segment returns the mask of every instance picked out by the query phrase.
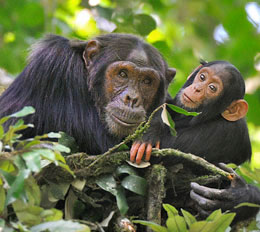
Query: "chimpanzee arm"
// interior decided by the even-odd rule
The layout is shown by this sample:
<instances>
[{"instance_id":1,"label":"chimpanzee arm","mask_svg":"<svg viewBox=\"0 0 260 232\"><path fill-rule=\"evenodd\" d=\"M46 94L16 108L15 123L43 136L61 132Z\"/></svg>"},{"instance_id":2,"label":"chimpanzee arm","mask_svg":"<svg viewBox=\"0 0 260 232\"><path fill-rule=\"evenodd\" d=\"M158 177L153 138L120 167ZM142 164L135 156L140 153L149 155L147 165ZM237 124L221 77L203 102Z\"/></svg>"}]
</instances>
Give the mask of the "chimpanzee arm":
<instances>
[{"instance_id":1,"label":"chimpanzee arm","mask_svg":"<svg viewBox=\"0 0 260 232\"><path fill-rule=\"evenodd\" d=\"M244 206L236 209L234 207L241 203L246 202L260 204L260 190L256 187L248 184L230 168L226 167L222 162L220 166L222 169L234 174L235 176L231 183L230 187L226 189L216 189L203 186L193 182L191 184L191 188L190 197L195 201L196 207L199 213L202 217L206 217L215 210L220 208L224 211L229 210L236 213L235 221L238 221L242 219L246 219L254 215L258 212L258 208Z\"/></svg>"}]
</instances>

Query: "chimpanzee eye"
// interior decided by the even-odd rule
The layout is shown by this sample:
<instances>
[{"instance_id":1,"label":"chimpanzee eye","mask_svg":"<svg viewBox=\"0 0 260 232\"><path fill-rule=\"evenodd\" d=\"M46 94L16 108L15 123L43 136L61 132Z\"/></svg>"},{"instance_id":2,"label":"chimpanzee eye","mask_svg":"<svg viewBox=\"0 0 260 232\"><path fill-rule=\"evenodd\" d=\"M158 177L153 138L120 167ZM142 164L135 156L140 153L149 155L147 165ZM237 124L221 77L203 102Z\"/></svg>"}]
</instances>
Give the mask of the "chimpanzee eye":
<instances>
[{"instance_id":1,"label":"chimpanzee eye","mask_svg":"<svg viewBox=\"0 0 260 232\"><path fill-rule=\"evenodd\" d=\"M200 78L203 82L204 81L206 77L205 76L204 74L200 74Z\"/></svg>"},{"instance_id":2,"label":"chimpanzee eye","mask_svg":"<svg viewBox=\"0 0 260 232\"><path fill-rule=\"evenodd\" d=\"M152 79L148 77L147 77L141 82L147 85L150 85L152 83Z\"/></svg>"},{"instance_id":3,"label":"chimpanzee eye","mask_svg":"<svg viewBox=\"0 0 260 232\"><path fill-rule=\"evenodd\" d=\"M127 74L124 70L120 70L118 75L122 78L127 78Z\"/></svg>"},{"instance_id":4,"label":"chimpanzee eye","mask_svg":"<svg viewBox=\"0 0 260 232\"><path fill-rule=\"evenodd\" d=\"M217 90L217 89L214 85L210 84L212 85L209 85L209 87L212 92L216 92Z\"/></svg>"}]
</instances>

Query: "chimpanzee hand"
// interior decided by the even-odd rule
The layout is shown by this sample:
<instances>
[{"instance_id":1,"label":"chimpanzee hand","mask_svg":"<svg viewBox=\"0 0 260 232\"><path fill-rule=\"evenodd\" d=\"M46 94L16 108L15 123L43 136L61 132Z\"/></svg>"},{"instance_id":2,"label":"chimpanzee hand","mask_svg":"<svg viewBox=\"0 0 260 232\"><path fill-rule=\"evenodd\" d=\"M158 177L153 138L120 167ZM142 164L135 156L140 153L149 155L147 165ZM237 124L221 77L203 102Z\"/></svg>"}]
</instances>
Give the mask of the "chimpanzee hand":
<instances>
[{"instance_id":1,"label":"chimpanzee hand","mask_svg":"<svg viewBox=\"0 0 260 232\"><path fill-rule=\"evenodd\" d=\"M131 162L135 162L138 164L140 164L142 159L145 153L145 161L149 161L151 156L153 145L153 143L152 142L136 141L135 141L132 146L130 152L130 160ZM159 149L160 147L160 143L158 140L155 144L155 148Z\"/></svg>"},{"instance_id":2,"label":"chimpanzee hand","mask_svg":"<svg viewBox=\"0 0 260 232\"><path fill-rule=\"evenodd\" d=\"M245 202L249 202L256 203L260 200L255 198L257 193L259 198L259 190L254 187L247 184L244 179L237 175L233 169L229 168L224 164L220 162L220 167L224 170L233 174L235 178L231 182L231 186L226 189L217 189L201 186L199 184L192 182L191 187L190 197L195 201L196 207L201 217L206 217L215 210L221 208L223 212L227 210L230 210L240 203ZM254 192L257 191L258 193Z\"/></svg>"}]
</instances>

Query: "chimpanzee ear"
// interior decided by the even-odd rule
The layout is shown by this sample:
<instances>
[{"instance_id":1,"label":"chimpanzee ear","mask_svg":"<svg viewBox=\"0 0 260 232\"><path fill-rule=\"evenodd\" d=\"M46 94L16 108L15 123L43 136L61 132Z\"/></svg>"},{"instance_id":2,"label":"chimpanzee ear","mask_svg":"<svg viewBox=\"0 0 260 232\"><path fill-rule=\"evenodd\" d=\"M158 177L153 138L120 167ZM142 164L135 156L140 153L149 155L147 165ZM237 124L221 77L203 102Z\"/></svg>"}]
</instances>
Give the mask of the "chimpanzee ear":
<instances>
[{"instance_id":1,"label":"chimpanzee ear","mask_svg":"<svg viewBox=\"0 0 260 232\"><path fill-rule=\"evenodd\" d=\"M166 79L168 82L169 84L175 76L176 74L176 69L174 68L168 68L166 72Z\"/></svg>"},{"instance_id":2,"label":"chimpanzee ear","mask_svg":"<svg viewBox=\"0 0 260 232\"><path fill-rule=\"evenodd\" d=\"M240 119L245 117L248 111L248 103L243 99L238 99L240 100L233 101L229 107L222 113L222 117L229 121L236 121Z\"/></svg>"},{"instance_id":3,"label":"chimpanzee ear","mask_svg":"<svg viewBox=\"0 0 260 232\"><path fill-rule=\"evenodd\" d=\"M83 58L87 67L92 63L92 58L93 60L94 55L98 53L100 49L100 45L99 41L95 40L92 40L88 41L83 54Z\"/></svg>"}]
</instances>

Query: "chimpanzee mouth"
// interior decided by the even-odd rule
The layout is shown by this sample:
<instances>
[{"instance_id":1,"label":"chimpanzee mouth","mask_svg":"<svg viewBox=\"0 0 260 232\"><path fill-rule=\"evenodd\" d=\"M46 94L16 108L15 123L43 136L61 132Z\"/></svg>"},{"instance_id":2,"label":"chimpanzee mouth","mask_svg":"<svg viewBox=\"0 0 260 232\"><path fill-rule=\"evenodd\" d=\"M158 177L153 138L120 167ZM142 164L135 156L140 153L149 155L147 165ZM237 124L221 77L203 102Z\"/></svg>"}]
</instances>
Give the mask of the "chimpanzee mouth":
<instances>
[{"instance_id":1,"label":"chimpanzee mouth","mask_svg":"<svg viewBox=\"0 0 260 232\"><path fill-rule=\"evenodd\" d=\"M190 102L195 103L189 96L184 93L183 94L185 100Z\"/></svg>"},{"instance_id":2,"label":"chimpanzee mouth","mask_svg":"<svg viewBox=\"0 0 260 232\"><path fill-rule=\"evenodd\" d=\"M125 119L120 118L114 114L111 114L111 118L117 123L123 126L128 127L136 127L142 122L140 121L135 121L127 119L123 118Z\"/></svg>"}]
</instances>

